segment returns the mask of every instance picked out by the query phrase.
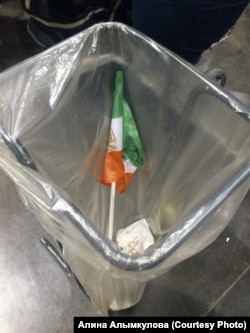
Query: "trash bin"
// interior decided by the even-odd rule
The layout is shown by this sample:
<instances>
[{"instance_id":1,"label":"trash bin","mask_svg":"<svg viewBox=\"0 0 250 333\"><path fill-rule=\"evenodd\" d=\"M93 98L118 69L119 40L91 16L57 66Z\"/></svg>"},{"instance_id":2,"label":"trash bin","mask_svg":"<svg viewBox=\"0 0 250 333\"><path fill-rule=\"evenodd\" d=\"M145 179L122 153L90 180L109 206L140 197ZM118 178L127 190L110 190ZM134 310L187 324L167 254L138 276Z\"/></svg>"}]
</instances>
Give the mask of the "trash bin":
<instances>
[{"instance_id":1,"label":"trash bin","mask_svg":"<svg viewBox=\"0 0 250 333\"><path fill-rule=\"evenodd\" d=\"M100 23L1 73L0 78L0 166L13 181L24 204L37 218L50 235L62 245L63 258L86 291L100 315L107 315L110 310L120 310L135 305L141 298L148 281L166 272L174 266L205 248L223 231L241 203L250 186L250 110L226 90L213 83L194 67L132 28L118 23ZM111 188L100 182L108 142L114 97L115 76L117 71L122 71L124 76L123 94L129 106L142 142L144 154L144 165L138 168L124 193L116 193L113 214L113 237L108 237L108 223L110 212ZM132 225L137 221L144 221L148 226L154 241L143 253L126 253L117 243L116 234Z\"/></svg>"}]
</instances>

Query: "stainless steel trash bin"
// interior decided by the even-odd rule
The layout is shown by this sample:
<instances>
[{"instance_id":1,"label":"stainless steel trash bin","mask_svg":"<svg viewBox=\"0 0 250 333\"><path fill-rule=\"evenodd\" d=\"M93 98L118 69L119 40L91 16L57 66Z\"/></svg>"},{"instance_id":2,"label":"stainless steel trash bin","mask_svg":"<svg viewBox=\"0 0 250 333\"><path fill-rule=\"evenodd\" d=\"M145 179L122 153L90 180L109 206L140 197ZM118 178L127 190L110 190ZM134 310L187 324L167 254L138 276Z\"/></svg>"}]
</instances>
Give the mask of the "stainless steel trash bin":
<instances>
[{"instance_id":1,"label":"stainless steel trash bin","mask_svg":"<svg viewBox=\"0 0 250 333\"><path fill-rule=\"evenodd\" d=\"M226 227L250 187L250 110L225 89L214 84L196 69L172 53L130 27L116 23L105 23L96 25L25 61L0 74L0 166L15 183L20 197L44 227L63 247L63 257L87 292L98 312L107 316L109 309L120 310L136 304L142 296L147 282L172 268L180 262L200 251L213 241ZM145 153L145 162L143 167L135 173L133 180L124 194L116 196L114 216L114 233L141 219L146 220L154 237L154 243L141 255L123 253L117 245L115 238L111 241L107 236L107 224L109 212L110 189L100 183L103 153L107 145L108 125L111 117L115 71L123 69L124 75L124 95L128 101L140 133Z\"/></svg>"}]
</instances>

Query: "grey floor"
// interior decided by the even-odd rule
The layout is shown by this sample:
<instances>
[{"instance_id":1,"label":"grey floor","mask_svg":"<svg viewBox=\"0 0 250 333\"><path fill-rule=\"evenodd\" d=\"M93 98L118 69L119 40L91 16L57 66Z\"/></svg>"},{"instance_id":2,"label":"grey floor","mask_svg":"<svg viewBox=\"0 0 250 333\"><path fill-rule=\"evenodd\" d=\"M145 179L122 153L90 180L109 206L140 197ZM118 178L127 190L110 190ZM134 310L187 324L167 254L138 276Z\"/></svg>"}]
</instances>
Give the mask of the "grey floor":
<instances>
[{"instance_id":1,"label":"grey floor","mask_svg":"<svg viewBox=\"0 0 250 333\"><path fill-rule=\"evenodd\" d=\"M93 317L98 315L86 296L79 287L74 279L67 276L51 255L42 246L39 240L42 236L50 239L37 220L25 207L19 198L15 186L1 170L0 173L0 333L57 333L73 333L73 316ZM110 316L210 316L250 316L250 295L249 291L250 279L250 194L249 191L239 209L224 232L206 249L172 269L172 270L149 282L142 300L135 306L127 310L110 313ZM206 52L200 64L200 69L220 67L225 71L227 78L226 87L250 105L250 19L250 7L242 16L227 39L216 46L212 52ZM42 51L41 47L36 45L26 31L26 18L16 0L0 1L0 72L32 55Z\"/></svg>"}]
</instances>

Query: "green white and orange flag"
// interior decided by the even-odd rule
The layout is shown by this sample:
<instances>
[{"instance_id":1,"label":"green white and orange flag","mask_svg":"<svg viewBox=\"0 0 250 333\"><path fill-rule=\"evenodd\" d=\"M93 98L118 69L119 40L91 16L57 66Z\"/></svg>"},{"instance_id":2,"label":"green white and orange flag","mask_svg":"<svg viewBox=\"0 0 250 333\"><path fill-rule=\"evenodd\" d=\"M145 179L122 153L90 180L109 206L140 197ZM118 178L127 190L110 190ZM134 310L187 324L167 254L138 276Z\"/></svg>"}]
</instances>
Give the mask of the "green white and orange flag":
<instances>
[{"instance_id":1,"label":"green white and orange flag","mask_svg":"<svg viewBox=\"0 0 250 333\"><path fill-rule=\"evenodd\" d=\"M101 183L110 186L114 182L116 186L116 190L120 193L123 193L128 186L136 170L142 167L144 162L144 155L141 140L129 106L125 99L123 97L123 71L117 71L116 75L114 96L114 100L108 148L105 157Z\"/></svg>"}]
</instances>

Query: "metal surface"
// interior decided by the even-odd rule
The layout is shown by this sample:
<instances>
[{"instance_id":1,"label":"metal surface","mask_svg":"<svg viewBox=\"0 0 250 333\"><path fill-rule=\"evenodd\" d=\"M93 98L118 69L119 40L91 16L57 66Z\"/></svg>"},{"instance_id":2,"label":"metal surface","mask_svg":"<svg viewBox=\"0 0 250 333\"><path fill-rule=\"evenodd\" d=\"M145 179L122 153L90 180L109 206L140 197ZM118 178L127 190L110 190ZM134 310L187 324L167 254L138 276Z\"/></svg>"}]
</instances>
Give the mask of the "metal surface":
<instances>
[{"instance_id":1,"label":"metal surface","mask_svg":"<svg viewBox=\"0 0 250 333\"><path fill-rule=\"evenodd\" d=\"M66 273L68 276L72 276L71 271L69 267L63 258L54 247L47 239L43 238L40 239L42 240L40 240L43 245L55 259L63 269Z\"/></svg>"}]
</instances>

